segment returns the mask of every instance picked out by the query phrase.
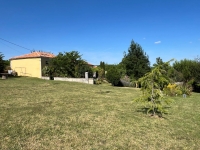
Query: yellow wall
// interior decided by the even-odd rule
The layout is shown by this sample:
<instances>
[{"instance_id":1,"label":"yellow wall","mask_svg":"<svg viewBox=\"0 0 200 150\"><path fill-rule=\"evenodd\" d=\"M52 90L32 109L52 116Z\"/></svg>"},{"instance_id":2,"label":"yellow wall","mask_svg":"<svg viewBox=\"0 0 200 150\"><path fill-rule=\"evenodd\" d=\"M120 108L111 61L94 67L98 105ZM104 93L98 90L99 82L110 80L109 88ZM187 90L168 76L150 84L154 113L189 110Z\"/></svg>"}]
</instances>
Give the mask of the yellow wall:
<instances>
[{"instance_id":1,"label":"yellow wall","mask_svg":"<svg viewBox=\"0 0 200 150\"><path fill-rule=\"evenodd\" d=\"M18 74L18 76L25 76L36 77L41 78L42 73L41 72L41 58L30 58L26 59L21 59L11 60L11 66L12 70L16 71Z\"/></svg>"}]
</instances>

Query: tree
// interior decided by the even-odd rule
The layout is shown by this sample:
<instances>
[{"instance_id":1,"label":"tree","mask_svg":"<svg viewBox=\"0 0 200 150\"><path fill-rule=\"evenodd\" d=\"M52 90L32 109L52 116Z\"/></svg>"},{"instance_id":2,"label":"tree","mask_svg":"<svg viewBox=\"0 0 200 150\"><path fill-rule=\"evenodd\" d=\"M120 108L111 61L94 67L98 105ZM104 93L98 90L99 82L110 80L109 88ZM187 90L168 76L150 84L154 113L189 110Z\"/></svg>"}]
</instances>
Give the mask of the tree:
<instances>
[{"instance_id":1,"label":"tree","mask_svg":"<svg viewBox=\"0 0 200 150\"><path fill-rule=\"evenodd\" d=\"M166 110L164 106L164 104L170 104L171 101L170 100L165 98L164 95L161 90L161 87L168 84L169 82L169 78L167 78L166 74L165 76L166 72L163 68L162 70L164 64L168 65L170 61L168 62L161 64L163 65L158 65L151 70L151 72L149 72L139 79L139 81L142 87L141 88L143 95L135 100L136 101L143 102L148 105L146 105L146 109L147 113L151 112L153 116L156 114L162 116L162 114L166 112Z\"/></svg>"},{"instance_id":2,"label":"tree","mask_svg":"<svg viewBox=\"0 0 200 150\"><path fill-rule=\"evenodd\" d=\"M121 76L119 70L118 72L117 66L111 66L109 70L107 72L106 77L109 83L110 82L113 86L117 86L119 84Z\"/></svg>"},{"instance_id":3,"label":"tree","mask_svg":"<svg viewBox=\"0 0 200 150\"><path fill-rule=\"evenodd\" d=\"M176 61L173 65L173 66L177 71L178 72L182 75L182 80L180 80L186 84L188 84L192 85L194 93L195 92L200 92L200 59L198 55L194 60L190 60L186 59L178 61Z\"/></svg>"},{"instance_id":4,"label":"tree","mask_svg":"<svg viewBox=\"0 0 200 150\"><path fill-rule=\"evenodd\" d=\"M91 78L93 77L93 72L91 66L89 66L89 64L87 62L83 63L85 62L81 63L75 67L75 77L80 78L84 78L85 76L85 72L88 72L88 77Z\"/></svg>"},{"instance_id":5,"label":"tree","mask_svg":"<svg viewBox=\"0 0 200 150\"><path fill-rule=\"evenodd\" d=\"M150 63L148 57L144 52L142 48L139 44L135 43L132 39L131 44L129 48L127 54L125 53L121 63L125 66L126 70L126 74L129 76L133 76L136 80L143 76L144 75L148 72L150 71Z\"/></svg>"},{"instance_id":6,"label":"tree","mask_svg":"<svg viewBox=\"0 0 200 150\"><path fill-rule=\"evenodd\" d=\"M101 79L105 78L105 62L102 62L101 60L100 64L99 68L100 66L100 68L98 72L99 74L99 78Z\"/></svg>"},{"instance_id":7,"label":"tree","mask_svg":"<svg viewBox=\"0 0 200 150\"><path fill-rule=\"evenodd\" d=\"M157 59L156 57L156 62L157 63L153 64L153 68L159 66L163 68L160 68L166 71L166 75L171 81L172 82L176 82L177 80L177 82L181 80L182 76L168 63L163 62L163 61L159 56Z\"/></svg>"},{"instance_id":8,"label":"tree","mask_svg":"<svg viewBox=\"0 0 200 150\"><path fill-rule=\"evenodd\" d=\"M0 73L4 72L5 66L5 61L3 60L4 56L0 51Z\"/></svg>"},{"instance_id":9,"label":"tree","mask_svg":"<svg viewBox=\"0 0 200 150\"><path fill-rule=\"evenodd\" d=\"M4 60L4 63L6 67L10 67L10 60Z\"/></svg>"},{"instance_id":10,"label":"tree","mask_svg":"<svg viewBox=\"0 0 200 150\"><path fill-rule=\"evenodd\" d=\"M100 64L100 68L103 68L101 69L105 70L105 62L101 61Z\"/></svg>"},{"instance_id":11,"label":"tree","mask_svg":"<svg viewBox=\"0 0 200 150\"><path fill-rule=\"evenodd\" d=\"M164 63L162 59L160 57L156 58L156 63L152 65L155 67L160 65L160 66L164 67Z\"/></svg>"},{"instance_id":12,"label":"tree","mask_svg":"<svg viewBox=\"0 0 200 150\"><path fill-rule=\"evenodd\" d=\"M175 61L175 63L173 65L174 69L182 74L183 78L182 79L183 82L187 83L193 81L198 81L200 78L200 63L198 61L194 60L190 60L184 59L185 60Z\"/></svg>"},{"instance_id":13,"label":"tree","mask_svg":"<svg viewBox=\"0 0 200 150\"><path fill-rule=\"evenodd\" d=\"M54 74L58 75L59 76L76 77L77 75L76 70L77 72L76 67L80 67L80 65L85 65L85 61L83 61L80 54L78 54L80 53L76 51L72 51L70 52L66 52L62 53L60 52L56 57L51 60L50 65L50 66L55 69L52 70L54 70Z\"/></svg>"}]
</instances>

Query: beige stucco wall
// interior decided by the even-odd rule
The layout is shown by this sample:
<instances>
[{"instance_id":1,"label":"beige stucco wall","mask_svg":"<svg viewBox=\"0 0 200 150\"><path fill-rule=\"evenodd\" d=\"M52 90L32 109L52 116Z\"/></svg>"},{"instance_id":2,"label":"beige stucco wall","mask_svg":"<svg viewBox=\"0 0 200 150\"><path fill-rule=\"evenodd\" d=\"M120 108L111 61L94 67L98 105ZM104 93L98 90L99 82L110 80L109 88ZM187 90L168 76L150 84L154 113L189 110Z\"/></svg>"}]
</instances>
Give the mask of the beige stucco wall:
<instances>
[{"instance_id":1,"label":"beige stucco wall","mask_svg":"<svg viewBox=\"0 0 200 150\"><path fill-rule=\"evenodd\" d=\"M11 66L12 70L15 70L18 74L18 76L25 76L36 77L41 78L42 73L41 72L41 58L30 58L26 59L21 59L11 60Z\"/></svg>"}]
</instances>

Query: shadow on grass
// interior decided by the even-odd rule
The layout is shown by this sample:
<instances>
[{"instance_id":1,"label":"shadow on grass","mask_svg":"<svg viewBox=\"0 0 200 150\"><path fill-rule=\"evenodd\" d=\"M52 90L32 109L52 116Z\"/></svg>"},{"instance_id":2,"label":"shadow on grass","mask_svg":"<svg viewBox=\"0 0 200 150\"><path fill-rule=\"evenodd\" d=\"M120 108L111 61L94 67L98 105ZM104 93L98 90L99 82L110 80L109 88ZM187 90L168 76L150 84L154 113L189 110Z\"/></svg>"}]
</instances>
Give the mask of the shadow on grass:
<instances>
[{"instance_id":1,"label":"shadow on grass","mask_svg":"<svg viewBox=\"0 0 200 150\"><path fill-rule=\"evenodd\" d=\"M111 91L103 91L101 90L95 93L101 94L104 94L111 93Z\"/></svg>"},{"instance_id":2,"label":"shadow on grass","mask_svg":"<svg viewBox=\"0 0 200 150\"><path fill-rule=\"evenodd\" d=\"M2 76L0 76L0 80L4 81L3 80L5 81L8 80L12 79L21 78L20 76L9 76L5 78L7 79L2 79Z\"/></svg>"},{"instance_id":3,"label":"shadow on grass","mask_svg":"<svg viewBox=\"0 0 200 150\"><path fill-rule=\"evenodd\" d=\"M147 115L152 116L153 116L153 112L151 109L148 113L149 108L145 107L140 107L142 108L138 108L137 111L138 112L140 112ZM167 115L168 113L169 112L165 112L161 113L157 111L155 113L157 114L155 115L161 118L168 119L162 115ZM164 108L163 106L164 110L167 110L172 107L166 106Z\"/></svg>"}]
</instances>

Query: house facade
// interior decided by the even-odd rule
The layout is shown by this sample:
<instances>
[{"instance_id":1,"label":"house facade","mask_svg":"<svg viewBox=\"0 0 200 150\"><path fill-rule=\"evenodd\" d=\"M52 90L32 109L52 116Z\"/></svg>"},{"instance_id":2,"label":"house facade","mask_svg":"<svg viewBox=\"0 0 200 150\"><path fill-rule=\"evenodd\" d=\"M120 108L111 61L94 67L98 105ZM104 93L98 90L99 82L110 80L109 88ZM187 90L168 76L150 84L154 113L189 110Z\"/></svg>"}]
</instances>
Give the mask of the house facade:
<instances>
[{"instance_id":1,"label":"house facade","mask_svg":"<svg viewBox=\"0 0 200 150\"><path fill-rule=\"evenodd\" d=\"M42 76L42 69L44 66L48 66L49 62L51 58L52 58L56 56L51 53L37 51L27 54L23 55L14 57L10 59L10 61L11 69L17 72L18 76L25 76L36 77L41 78Z\"/></svg>"}]
</instances>

